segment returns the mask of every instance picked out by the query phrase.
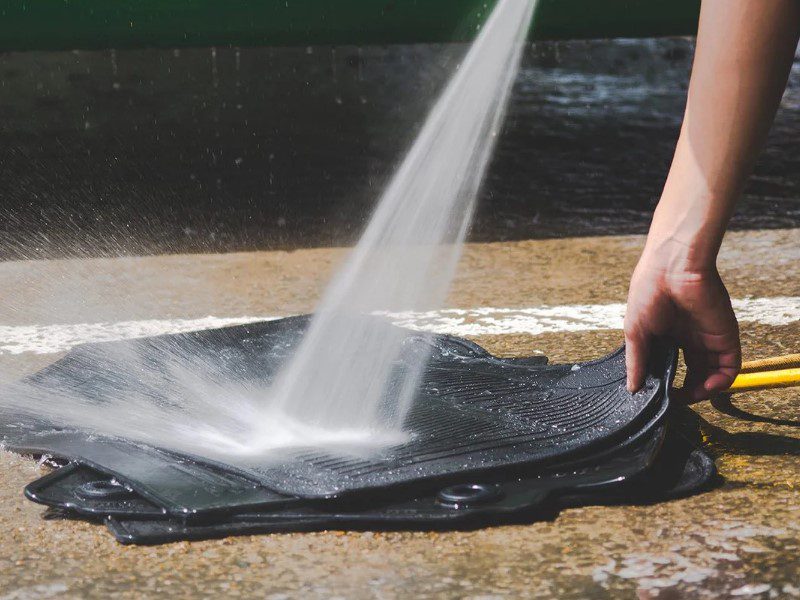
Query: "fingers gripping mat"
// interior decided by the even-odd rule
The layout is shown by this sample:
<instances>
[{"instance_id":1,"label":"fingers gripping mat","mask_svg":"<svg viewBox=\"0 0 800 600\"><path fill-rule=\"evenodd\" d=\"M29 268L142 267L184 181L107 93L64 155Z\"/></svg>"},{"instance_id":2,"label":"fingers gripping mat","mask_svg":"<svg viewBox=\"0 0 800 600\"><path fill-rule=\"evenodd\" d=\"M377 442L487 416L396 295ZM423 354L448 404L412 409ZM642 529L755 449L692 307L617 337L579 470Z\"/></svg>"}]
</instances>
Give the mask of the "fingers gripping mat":
<instances>
[{"instance_id":1,"label":"fingers gripping mat","mask_svg":"<svg viewBox=\"0 0 800 600\"><path fill-rule=\"evenodd\" d=\"M156 407L192 401L192 387L188 383L177 396L173 394L175 376L165 361L177 349L194 357L199 369L214 365L212 374L201 375L249 389L265 388L301 338L308 318L291 318L240 327L78 347L57 362L18 385L0 392L13 395L35 388L35 396L2 405L30 407L23 413L0 413L0 435L10 448L53 453L117 476L164 504L164 498L189 511L215 506L213 485L192 504L191 493L184 494L178 503L169 488L175 469L191 480L191 464L209 464L225 473L221 495L230 481L240 476L247 484L236 483L247 502L271 501L270 491L289 497L324 498L411 484L455 482L489 471L541 468L601 452L636 437L646 424L660 418L667 406L666 392L674 362L673 351L654 358L644 390L632 395L624 389L624 352L618 351L600 360L581 364L541 365L535 360L506 360L494 357L476 345L457 338L408 332L409 353L428 352L428 365L405 423L406 442L366 455L325 452L312 448L292 448L267 461L257 458L238 460L236 467L185 448L154 448L133 431L129 439L124 430L110 439L42 415L50 414L48 407L79 398L102 411L131 397ZM149 473L145 465L152 460L167 462L173 471ZM133 359L148 373L144 379L126 362Z\"/></svg>"}]
</instances>

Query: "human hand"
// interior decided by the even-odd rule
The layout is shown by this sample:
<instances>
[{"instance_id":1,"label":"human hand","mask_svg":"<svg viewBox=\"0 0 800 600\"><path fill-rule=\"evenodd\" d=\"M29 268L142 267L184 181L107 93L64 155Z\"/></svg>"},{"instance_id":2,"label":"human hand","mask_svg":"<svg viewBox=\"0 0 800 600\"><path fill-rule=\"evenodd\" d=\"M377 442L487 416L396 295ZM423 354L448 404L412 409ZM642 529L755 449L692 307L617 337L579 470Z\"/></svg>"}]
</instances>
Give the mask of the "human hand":
<instances>
[{"instance_id":1,"label":"human hand","mask_svg":"<svg viewBox=\"0 0 800 600\"><path fill-rule=\"evenodd\" d=\"M682 391L685 401L695 402L728 388L739 372L741 361L741 351L738 325L728 293L714 264L700 269L685 264L681 257L685 254L685 249L677 247L674 241L656 247L646 249L633 274L630 286L625 320L626 358L628 390L634 392L640 389L644 382L651 343L658 336L668 336L676 340L683 351L688 370Z\"/></svg>"},{"instance_id":2,"label":"human hand","mask_svg":"<svg viewBox=\"0 0 800 600\"><path fill-rule=\"evenodd\" d=\"M645 250L632 278L625 324L628 388L633 392L641 387L646 373L648 350L655 336L668 335L675 338L684 351L688 372L684 387L686 399L695 402L731 385L740 368L740 344L738 326L727 291L716 269L716 260L728 223L774 117L792 67L800 34L800 1L782 0L774 2L703 0L685 115L670 171L650 228Z\"/></svg>"}]
</instances>

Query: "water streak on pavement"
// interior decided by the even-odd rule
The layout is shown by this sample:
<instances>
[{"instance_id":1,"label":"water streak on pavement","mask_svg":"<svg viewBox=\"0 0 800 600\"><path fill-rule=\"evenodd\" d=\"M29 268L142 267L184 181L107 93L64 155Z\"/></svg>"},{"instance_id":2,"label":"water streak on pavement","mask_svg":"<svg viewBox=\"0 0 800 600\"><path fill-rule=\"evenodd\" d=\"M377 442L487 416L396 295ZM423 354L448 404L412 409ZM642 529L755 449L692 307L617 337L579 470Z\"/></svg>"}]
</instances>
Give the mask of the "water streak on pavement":
<instances>
[{"instance_id":1,"label":"water streak on pavement","mask_svg":"<svg viewBox=\"0 0 800 600\"><path fill-rule=\"evenodd\" d=\"M448 309L420 312L386 313L380 314L399 326L428 332L466 337L472 336L557 333L587 331L621 330L626 306L620 302L612 304L547 306L511 308L484 307L469 309ZM24 325L0 325L0 354L52 354L64 352L79 344L114 341L219 328L277 319L282 316L244 316L224 317L208 316L200 319L153 319L134 321ZM734 299L733 304L740 322L774 326L781 326L800 321L800 297L784 297Z\"/></svg>"}]
</instances>

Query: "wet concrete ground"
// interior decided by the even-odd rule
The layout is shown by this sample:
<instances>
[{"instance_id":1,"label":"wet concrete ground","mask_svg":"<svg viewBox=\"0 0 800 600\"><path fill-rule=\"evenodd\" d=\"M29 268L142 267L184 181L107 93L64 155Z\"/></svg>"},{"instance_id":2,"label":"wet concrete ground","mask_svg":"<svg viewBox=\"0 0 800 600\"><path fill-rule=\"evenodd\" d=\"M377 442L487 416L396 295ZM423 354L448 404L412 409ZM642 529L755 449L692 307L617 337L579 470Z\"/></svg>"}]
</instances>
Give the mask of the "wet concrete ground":
<instances>
[{"instance_id":1,"label":"wet concrete ground","mask_svg":"<svg viewBox=\"0 0 800 600\"><path fill-rule=\"evenodd\" d=\"M718 489L687 499L652 506L594 507L565 510L553 521L464 532L434 533L320 533L258 536L150 547L122 547L99 524L45 519L45 509L22 499L21 487L45 472L29 459L0 452L0 598L59 597L148 597L173 596L369 598L446 597L471 598L620 598L790 598L800 596L800 423L797 410L800 394L797 389L741 394L733 403L752 417L731 416L705 402L695 406L707 444L726 482ZM343 251L334 248L204 255L183 255L0 264L0 287L15 291L0 318L3 324L74 323L155 318L297 313L310 310ZM621 302L643 238L634 235L474 244L467 248L449 305L463 307ZM800 229L736 232L727 238L720 265L734 297L800 296ZM500 355L525 355L539 349L556 361L580 360L607 352L621 343L621 331L488 336L476 340ZM747 358L800 350L800 321L779 326L743 324L743 341ZM0 355L0 372L11 378L56 359L55 354Z\"/></svg>"},{"instance_id":2,"label":"wet concrete ground","mask_svg":"<svg viewBox=\"0 0 800 600\"><path fill-rule=\"evenodd\" d=\"M0 258L282 249L346 245L357 238L382 189L465 48L425 45L354 48L242 48L10 53L0 54ZM693 47L688 38L538 44L528 47L470 237L480 242L645 232L669 165L683 111ZM800 127L800 60L796 60L776 124L732 226L739 229L800 227L800 156L796 150Z\"/></svg>"}]
</instances>

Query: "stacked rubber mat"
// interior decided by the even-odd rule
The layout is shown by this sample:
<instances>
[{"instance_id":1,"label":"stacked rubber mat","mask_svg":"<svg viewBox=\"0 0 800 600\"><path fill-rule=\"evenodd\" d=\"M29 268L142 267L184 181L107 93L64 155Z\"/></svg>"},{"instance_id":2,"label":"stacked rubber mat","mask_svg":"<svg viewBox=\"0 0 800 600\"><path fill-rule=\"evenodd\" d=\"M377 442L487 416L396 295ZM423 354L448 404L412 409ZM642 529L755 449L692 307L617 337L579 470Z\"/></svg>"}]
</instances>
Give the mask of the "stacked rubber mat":
<instances>
[{"instance_id":1,"label":"stacked rubber mat","mask_svg":"<svg viewBox=\"0 0 800 600\"><path fill-rule=\"evenodd\" d=\"M468 528L549 518L562 507L587 504L655 502L703 490L715 477L713 461L694 443L691 427L676 422L678 412L670 408L668 392L677 358L674 349L665 346L653 355L644 389L632 395L625 390L624 352L620 350L600 360L580 364L548 365L543 357L501 360L465 339L408 332L409 348L431 356L405 424L407 441L368 455L336 454L302 447L284 453L278 463L238 462L236 467L124 439L99 436L41 418L0 412L0 438L10 450L60 457L69 463L26 487L26 497L73 516L103 521L122 543L153 543L241 534L337 529L429 529ZM159 348L186 346L228 366L230 378L253 385L267 385L307 326L305 316L237 327L80 347L30 378L38 390L52 390L51 402L59 402L59 390L69 389L72 396L84 394L102 410L103 404L123 401L126 386L138 386L135 376L105 394L85 372L86 356L93 357L92 373L126 373L117 361L131 353L110 351L114 348L159 355Z\"/></svg>"}]
</instances>

